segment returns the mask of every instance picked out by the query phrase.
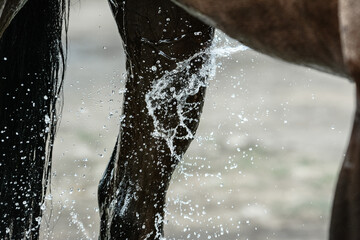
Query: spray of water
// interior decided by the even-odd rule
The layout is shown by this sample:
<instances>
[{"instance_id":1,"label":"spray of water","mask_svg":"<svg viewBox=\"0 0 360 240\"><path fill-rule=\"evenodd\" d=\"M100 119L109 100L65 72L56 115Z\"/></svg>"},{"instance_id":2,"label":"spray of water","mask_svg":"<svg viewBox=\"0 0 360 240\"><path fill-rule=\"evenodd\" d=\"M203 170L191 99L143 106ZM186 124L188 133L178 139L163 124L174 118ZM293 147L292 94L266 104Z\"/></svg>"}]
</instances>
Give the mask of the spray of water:
<instances>
[{"instance_id":1,"label":"spray of water","mask_svg":"<svg viewBox=\"0 0 360 240\"><path fill-rule=\"evenodd\" d=\"M154 128L153 136L165 140L172 156L179 161L183 157L175 152L174 139L193 139L194 135L187 123L195 120L186 117L186 112L195 107L198 103L189 103L185 100L198 93L201 87L207 87L210 80L214 78L217 68L216 59L229 56L240 51L244 51L248 48L243 45L231 46L228 39L223 40L218 33L210 49L204 52L197 53L185 60L178 63L175 69L166 73L161 77L155 81L149 92L145 96L146 104L149 115L152 117ZM165 108L175 102L177 103L176 112L179 124L174 127L170 127L156 115L156 111ZM195 58L203 61L202 68L193 74L190 67ZM174 87L178 81L182 81L180 90ZM179 134L185 130L186 134ZM179 75L186 77L184 78L179 77Z\"/></svg>"},{"instance_id":2,"label":"spray of water","mask_svg":"<svg viewBox=\"0 0 360 240\"><path fill-rule=\"evenodd\" d=\"M161 77L155 81L150 90L145 96L147 110L153 121L154 128L153 137L165 140L172 156L175 160L180 161L183 157L176 152L175 139L193 139L194 135L192 129L186 124L198 119L189 119L186 115L187 111L196 108L198 103L191 103L187 102L188 98L198 93L202 87L207 87L209 83L215 76L217 68L216 59L227 57L231 55L249 49L243 45L231 46L229 39L223 37L224 35L218 33L215 38L212 45L207 51L198 53L183 61L178 63L175 69L166 73ZM166 109L174 103L176 103L176 113L178 121L178 125L174 127L169 127L164 118L156 114L157 111ZM192 62L198 58L203 63L201 69L194 73L190 67ZM155 227L158 231L160 225L164 220L156 215ZM175 87L178 81L182 81L180 90ZM161 237L161 232L157 231L156 236ZM183 133L185 129L186 134ZM165 238L160 239L165 240Z\"/></svg>"},{"instance_id":3,"label":"spray of water","mask_svg":"<svg viewBox=\"0 0 360 240\"><path fill-rule=\"evenodd\" d=\"M72 223L76 225L79 230L83 235L83 237L87 240L92 240L92 238L90 238L88 233L82 222L78 219L78 215L74 212L71 212L70 214Z\"/></svg>"}]
</instances>

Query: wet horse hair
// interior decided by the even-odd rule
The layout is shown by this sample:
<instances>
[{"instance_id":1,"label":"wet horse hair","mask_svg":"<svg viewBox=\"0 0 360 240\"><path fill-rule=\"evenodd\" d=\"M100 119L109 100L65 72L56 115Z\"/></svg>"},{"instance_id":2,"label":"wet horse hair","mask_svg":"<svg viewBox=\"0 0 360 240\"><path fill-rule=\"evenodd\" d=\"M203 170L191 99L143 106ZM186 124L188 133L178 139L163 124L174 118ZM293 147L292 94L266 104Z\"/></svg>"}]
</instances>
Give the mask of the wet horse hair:
<instances>
[{"instance_id":1,"label":"wet horse hair","mask_svg":"<svg viewBox=\"0 0 360 240\"><path fill-rule=\"evenodd\" d=\"M61 88L64 76L65 62L65 53L62 41L63 22L66 17L66 0L29 0L12 21L0 40L0 170L0 239L38 239L44 200L50 178L52 152L57 120L56 104L61 92Z\"/></svg>"}]
</instances>

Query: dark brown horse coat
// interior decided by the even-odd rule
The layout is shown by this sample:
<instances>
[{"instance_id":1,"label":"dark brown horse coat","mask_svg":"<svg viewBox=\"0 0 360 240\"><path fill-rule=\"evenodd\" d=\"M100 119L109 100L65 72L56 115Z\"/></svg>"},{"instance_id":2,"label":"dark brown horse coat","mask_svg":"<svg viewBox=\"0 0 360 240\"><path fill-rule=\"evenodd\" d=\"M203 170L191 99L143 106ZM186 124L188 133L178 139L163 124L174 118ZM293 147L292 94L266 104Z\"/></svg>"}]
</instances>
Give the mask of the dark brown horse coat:
<instances>
[{"instance_id":1,"label":"dark brown horse coat","mask_svg":"<svg viewBox=\"0 0 360 240\"><path fill-rule=\"evenodd\" d=\"M311 1L305 0L227 0L223 1L211 0L175 0L183 7L208 23L222 30L230 36L238 40L244 44L258 51L293 63L305 65L344 76L349 76L349 70L345 66L343 44L344 35L345 29L343 21L338 17L341 16L345 19L349 18L349 14L343 14L348 7L344 6L342 7L338 0L330 0L326 1L318 0ZM344 36L349 40L349 35Z\"/></svg>"}]
</instances>

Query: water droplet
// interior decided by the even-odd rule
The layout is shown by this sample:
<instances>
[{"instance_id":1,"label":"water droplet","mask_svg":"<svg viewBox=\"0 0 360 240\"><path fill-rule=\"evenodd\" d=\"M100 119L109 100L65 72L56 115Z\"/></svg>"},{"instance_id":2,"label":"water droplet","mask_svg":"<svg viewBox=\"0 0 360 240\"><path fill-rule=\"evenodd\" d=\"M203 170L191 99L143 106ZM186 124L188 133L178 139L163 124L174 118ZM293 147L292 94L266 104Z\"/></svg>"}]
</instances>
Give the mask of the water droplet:
<instances>
[{"instance_id":1,"label":"water droplet","mask_svg":"<svg viewBox=\"0 0 360 240\"><path fill-rule=\"evenodd\" d=\"M45 117L45 122L46 124L50 124L50 120L51 120L49 116L49 115L46 114Z\"/></svg>"}]
</instances>

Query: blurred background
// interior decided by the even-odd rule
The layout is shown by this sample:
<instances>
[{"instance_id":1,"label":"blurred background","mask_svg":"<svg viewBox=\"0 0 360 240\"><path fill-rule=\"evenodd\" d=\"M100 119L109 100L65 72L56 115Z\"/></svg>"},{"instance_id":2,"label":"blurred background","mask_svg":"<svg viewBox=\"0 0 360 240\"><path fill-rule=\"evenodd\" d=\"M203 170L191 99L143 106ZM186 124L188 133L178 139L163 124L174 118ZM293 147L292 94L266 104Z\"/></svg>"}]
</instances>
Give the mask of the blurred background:
<instances>
[{"instance_id":1,"label":"blurred background","mask_svg":"<svg viewBox=\"0 0 360 240\"><path fill-rule=\"evenodd\" d=\"M173 177L167 197L165 239L201 239L254 240L271 239L275 240L302 239L316 240L327 238L333 192L337 176L348 140L351 127L354 104L354 85L347 80L278 61L250 50L245 50L217 59L217 74L208 87L205 105L197 135L186 155ZM124 87L125 60L119 35L106 0L72 0L70 21L68 69L65 80L62 115L55 145L51 193L47 197L46 212L43 222L43 239L98 239L99 215L97 203L97 186L109 159L118 133ZM224 44L238 45L221 34Z\"/></svg>"}]
</instances>

